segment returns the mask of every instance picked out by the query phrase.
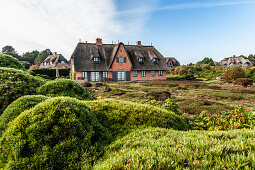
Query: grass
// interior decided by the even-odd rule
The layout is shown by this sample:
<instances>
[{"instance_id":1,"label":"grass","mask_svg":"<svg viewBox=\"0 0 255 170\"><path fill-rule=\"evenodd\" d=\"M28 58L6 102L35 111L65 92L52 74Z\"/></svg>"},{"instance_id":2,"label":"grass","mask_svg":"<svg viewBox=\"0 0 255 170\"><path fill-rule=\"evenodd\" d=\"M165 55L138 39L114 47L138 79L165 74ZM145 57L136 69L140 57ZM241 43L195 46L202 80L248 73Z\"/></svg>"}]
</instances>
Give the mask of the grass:
<instances>
[{"instance_id":1,"label":"grass","mask_svg":"<svg viewBox=\"0 0 255 170\"><path fill-rule=\"evenodd\" d=\"M148 128L144 129L139 129L117 140L110 145L108 147L102 159L95 164L94 169L250 169L251 167L255 167L255 135L254 130L244 130L222 131L215 132L199 131L191 131L185 132L159 128Z\"/></svg>"},{"instance_id":2,"label":"grass","mask_svg":"<svg viewBox=\"0 0 255 170\"><path fill-rule=\"evenodd\" d=\"M185 112L191 114L196 114L201 112L205 110L210 111L216 111L219 109L223 109L228 110L233 109L234 106L241 104L249 108L255 105L255 88L253 87L245 88L240 86L236 86L224 84L220 84L220 80L217 80L218 84L213 84L205 81L201 82L197 81L174 81L169 80L165 81L151 81L143 82L121 83L108 83L103 86L108 86L113 90L109 92L105 92L103 89L106 87L96 87L94 85L88 89L94 92L99 96L104 96L102 97L121 100L127 100L135 102L139 102L146 101L148 97L148 93L152 91L169 91L172 95L173 101L177 102L180 106L180 112Z\"/></svg>"}]
</instances>

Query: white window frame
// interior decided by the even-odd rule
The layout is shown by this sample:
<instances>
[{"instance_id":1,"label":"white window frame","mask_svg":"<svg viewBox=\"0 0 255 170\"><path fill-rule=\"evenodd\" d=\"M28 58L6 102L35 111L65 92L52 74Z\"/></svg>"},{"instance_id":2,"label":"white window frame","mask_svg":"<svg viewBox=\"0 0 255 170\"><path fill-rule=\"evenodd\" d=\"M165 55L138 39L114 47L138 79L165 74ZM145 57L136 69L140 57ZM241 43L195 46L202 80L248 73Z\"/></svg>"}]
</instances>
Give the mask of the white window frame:
<instances>
[{"instance_id":1,"label":"white window frame","mask_svg":"<svg viewBox=\"0 0 255 170\"><path fill-rule=\"evenodd\" d=\"M91 72L91 76L89 77L91 77L90 81L95 82L99 82L99 72Z\"/></svg>"},{"instance_id":2,"label":"white window frame","mask_svg":"<svg viewBox=\"0 0 255 170\"><path fill-rule=\"evenodd\" d=\"M124 62L124 58L123 57L119 57L118 61L119 63L123 63Z\"/></svg>"},{"instance_id":3,"label":"white window frame","mask_svg":"<svg viewBox=\"0 0 255 170\"><path fill-rule=\"evenodd\" d=\"M99 57L94 57L93 60L95 62L99 62Z\"/></svg>"},{"instance_id":4,"label":"white window frame","mask_svg":"<svg viewBox=\"0 0 255 170\"><path fill-rule=\"evenodd\" d=\"M142 63L143 62L143 58L141 57L139 57L138 60L138 62Z\"/></svg>"},{"instance_id":5,"label":"white window frame","mask_svg":"<svg viewBox=\"0 0 255 170\"><path fill-rule=\"evenodd\" d=\"M146 71L141 71L141 77L146 77Z\"/></svg>"},{"instance_id":6,"label":"white window frame","mask_svg":"<svg viewBox=\"0 0 255 170\"><path fill-rule=\"evenodd\" d=\"M159 76L163 76L163 71L159 71Z\"/></svg>"},{"instance_id":7,"label":"white window frame","mask_svg":"<svg viewBox=\"0 0 255 170\"><path fill-rule=\"evenodd\" d=\"M125 81L125 71L123 70L118 70L117 73L117 80L120 81Z\"/></svg>"},{"instance_id":8,"label":"white window frame","mask_svg":"<svg viewBox=\"0 0 255 170\"><path fill-rule=\"evenodd\" d=\"M103 72L103 78L107 78L108 76L108 72Z\"/></svg>"},{"instance_id":9,"label":"white window frame","mask_svg":"<svg viewBox=\"0 0 255 170\"><path fill-rule=\"evenodd\" d=\"M155 64L157 62L157 58L153 58L152 60Z\"/></svg>"},{"instance_id":10,"label":"white window frame","mask_svg":"<svg viewBox=\"0 0 255 170\"><path fill-rule=\"evenodd\" d=\"M86 79L87 79L87 72L82 72L82 77Z\"/></svg>"}]
</instances>

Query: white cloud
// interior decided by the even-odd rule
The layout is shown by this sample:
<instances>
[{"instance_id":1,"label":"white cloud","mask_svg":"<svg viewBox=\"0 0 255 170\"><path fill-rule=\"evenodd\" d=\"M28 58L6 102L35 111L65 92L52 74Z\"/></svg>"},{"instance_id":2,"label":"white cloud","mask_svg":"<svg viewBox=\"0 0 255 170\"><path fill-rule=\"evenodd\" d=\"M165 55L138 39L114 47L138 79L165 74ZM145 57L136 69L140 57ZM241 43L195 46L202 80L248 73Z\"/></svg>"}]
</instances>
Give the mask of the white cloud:
<instances>
[{"instance_id":1,"label":"white cloud","mask_svg":"<svg viewBox=\"0 0 255 170\"><path fill-rule=\"evenodd\" d=\"M94 42L97 37L101 37L104 39L109 39L122 33L123 29L123 25L118 20L116 16L116 11L114 2L111 0L53 0L9 0L7 1L0 1L0 21L1 25L0 30L0 47L8 44L14 46L18 52L24 52L29 50L50 48L52 51L56 51L65 55L66 58L69 58L77 43L79 38L80 38L84 41Z\"/></svg>"}]
</instances>

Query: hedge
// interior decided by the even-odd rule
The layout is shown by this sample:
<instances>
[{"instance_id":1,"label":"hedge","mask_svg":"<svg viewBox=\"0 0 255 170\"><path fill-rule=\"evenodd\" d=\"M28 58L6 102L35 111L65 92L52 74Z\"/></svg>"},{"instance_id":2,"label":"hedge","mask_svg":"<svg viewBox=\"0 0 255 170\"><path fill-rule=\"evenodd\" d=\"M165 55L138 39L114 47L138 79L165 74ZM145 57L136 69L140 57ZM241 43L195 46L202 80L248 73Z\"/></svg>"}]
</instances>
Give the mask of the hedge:
<instances>
[{"instance_id":1,"label":"hedge","mask_svg":"<svg viewBox=\"0 0 255 170\"><path fill-rule=\"evenodd\" d=\"M43 68L45 69L37 69L29 70L34 73L35 73L35 74L40 76L44 75L44 77L46 77L50 79L56 79L56 69L49 69ZM70 73L70 69L68 68L62 68L58 69L59 71L59 76L62 77L69 77Z\"/></svg>"},{"instance_id":2,"label":"hedge","mask_svg":"<svg viewBox=\"0 0 255 170\"><path fill-rule=\"evenodd\" d=\"M95 155L90 155L103 144L108 142L111 139L109 134L97 120L94 114L92 114L89 108L85 103L73 98L63 97L58 97L56 98L52 98L40 103L31 109L21 113L15 120L11 122L0 140L0 169L54 169L79 169L80 165L86 163L86 167L91 166Z\"/></svg>"},{"instance_id":3,"label":"hedge","mask_svg":"<svg viewBox=\"0 0 255 170\"><path fill-rule=\"evenodd\" d=\"M24 96L19 98L13 102L8 106L0 117L0 135L1 137L7 127L9 122L13 121L18 115L24 111L32 108L39 103L48 99L48 97L40 95L27 95L29 96Z\"/></svg>"},{"instance_id":4,"label":"hedge","mask_svg":"<svg viewBox=\"0 0 255 170\"><path fill-rule=\"evenodd\" d=\"M0 100L0 114L2 114L2 113L7 106L12 102L18 98L25 95L31 95L36 94L36 89L40 86L46 82L44 79L36 77L31 75L27 72L20 70L14 69L12 68L0 67L0 89L1 93Z\"/></svg>"},{"instance_id":5,"label":"hedge","mask_svg":"<svg viewBox=\"0 0 255 170\"><path fill-rule=\"evenodd\" d=\"M64 79L55 79L57 80L50 81L45 84L39 88L38 87L37 94L45 95L50 96L56 97L54 96L67 96L76 98L82 100L91 100L96 99L94 95L88 91L86 90L80 85L76 82L72 80Z\"/></svg>"},{"instance_id":6,"label":"hedge","mask_svg":"<svg viewBox=\"0 0 255 170\"><path fill-rule=\"evenodd\" d=\"M0 54L0 67L6 67L18 69L23 70L25 70L24 66L15 58L11 56L3 54Z\"/></svg>"},{"instance_id":7,"label":"hedge","mask_svg":"<svg viewBox=\"0 0 255 170\"><path fill-rule=\"evenodd\" d=\"M199 131L191 131L185 132L159 128L148 128L146 129L139 129L114 142L108 147L106 152L103 157L93 168L97 170L112 169L254 169L255 165L255 148L254 141L255 135L254 130L240 130L215 132Z\"/></svg>"},{"instance_id":8,"label":"hedge","mask_svg":"<svg viewBox=\"0 0 255 170\"><path fill-rule=\"evenodd\" d=\"M92 112L96 115L98 120L103 126L108 128L112 133L114 135L124 134L132 128L135 128L141 126L147 126L160 127L177 129L182 130L186 129L185 121L178 116L172 112L153 106L123 101L113 100L106 100L86 101L86 105L87 103L91 108Z\"/></svg>"}]
</instances>

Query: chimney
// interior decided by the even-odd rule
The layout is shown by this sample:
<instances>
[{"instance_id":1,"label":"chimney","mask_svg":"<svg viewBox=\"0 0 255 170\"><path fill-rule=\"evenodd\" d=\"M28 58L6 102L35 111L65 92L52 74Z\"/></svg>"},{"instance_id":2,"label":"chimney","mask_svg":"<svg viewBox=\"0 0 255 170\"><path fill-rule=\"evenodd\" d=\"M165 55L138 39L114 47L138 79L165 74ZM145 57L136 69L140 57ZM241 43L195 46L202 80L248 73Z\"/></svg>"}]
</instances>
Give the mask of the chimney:
<instances>
[{"instance_id":1,"label":"chimney","mask_svg":"<svg viewBox=\"0 0 255 170\"><path fill-rule=\"evenodd\" d=\"M56 56L57 54L57 52L53 52L53 55Z\"/></svg>"},{"instance_id":2,"label":"chimney","mask_svg":"<svg viewBox=\"0 0 255 170\"><path fill-rule=\"evenodd\" d=\"M96 45L101 46L99 45L103 45L102 40L101 38L97 38L96 41Z\"/></svg>"},{"instance_id":3,"label":"chimney","mask_svg":"<svg viewBox=\"0 0 255 170\"><path fill-rule=\"evenodd\" d=\"M137 41L137 46L141 46L141 41Z\"/></svg>"},{"instance_id":4,"label":"chimney","mask_svg":"<svg viewBox=\"0 0 255 170\"><path fill-rule=\"evenodd\" d=\"M236 56L237 55L233 55L234 59Z\"/></svg>"}]
</instances>

